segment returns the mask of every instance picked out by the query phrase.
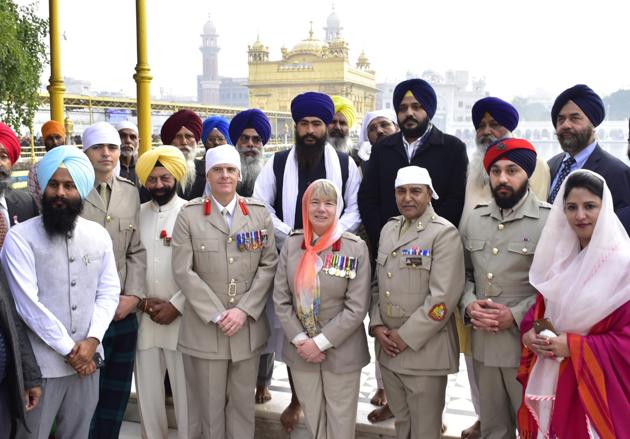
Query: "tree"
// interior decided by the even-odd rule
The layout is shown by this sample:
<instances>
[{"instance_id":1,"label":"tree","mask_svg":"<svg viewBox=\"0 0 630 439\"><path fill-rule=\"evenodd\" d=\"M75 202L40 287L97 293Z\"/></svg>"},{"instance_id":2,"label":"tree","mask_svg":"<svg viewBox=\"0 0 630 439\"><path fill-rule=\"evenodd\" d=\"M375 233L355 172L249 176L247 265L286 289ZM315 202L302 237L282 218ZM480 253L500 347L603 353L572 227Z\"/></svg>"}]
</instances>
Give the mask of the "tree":
<instances>
[{"instance_id":1,"label":"tree","mask_svg":"<svg viewBox=\"0 0 630 439\"><path fill-rule=\"evenodd\" d=\"M630 117L630 90L626 90L620 89L603 98L606 108L606 118L609 120L624 120Z\"/></svg>"},{"instance_id":2,"label":"tree","mask_svg":"<svg viewBox=\"0 0 630 439\"><path fill-rule=\"evenodd\" d=\"M48 62L47 47L45 41L48 31L48 20L38 17L35 13L35 4L17 7L13 0L0 0L0 29L2 29L0 39L0 119L19 132L21 126L30 127L40 102L39 97L40 77L44 67Z\"/></svg>"}]
</instances>

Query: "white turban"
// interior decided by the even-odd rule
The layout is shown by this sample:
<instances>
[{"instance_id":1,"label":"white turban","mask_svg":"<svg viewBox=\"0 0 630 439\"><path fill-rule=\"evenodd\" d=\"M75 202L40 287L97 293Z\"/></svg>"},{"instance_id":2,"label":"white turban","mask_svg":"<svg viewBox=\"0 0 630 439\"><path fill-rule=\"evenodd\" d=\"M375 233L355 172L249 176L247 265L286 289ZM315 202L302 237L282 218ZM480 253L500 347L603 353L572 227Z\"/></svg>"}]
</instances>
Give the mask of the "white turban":
<instances>
[{"instance_id":1,"label":"white turban","mask_svg":"<svg viewBox=\"0 0 630 439\"><path fill-rule=\"evenodd\" d=\"M230 165L236 167L241 173L241 161L239 153L233 145L225 144L207 150L205 157L205 168L206 176L211 168L219 164ZM243 177L239 174L239 182Z\"/></svg>"},{"instance_id":2,"label":"white turban","mask_svg":"<svg viewBox=\"0 0 630 439\"><path fill-rule=\"evenodd\" d=\"M98 122L85 129L82 136L83 146L83 150L86 151L93 146L101 144L111 144L120 147L121 143L120 137L118 131L110 124L106 122Z\"/></svg>"},{"instance_id":3,"label":"white turban","mask_svg":"<svg viewBox=\"0 0 630 439\"><path fill-rule=\"evenodd\" d=\"M424 168L416 166L407 166L398 170L397 176L395 182L395 187L412 184L416 185L420 184L429 186L432 193L432 198L439 199L438 195L432 185L432 181L428 171Z\"/></svg>"},{"instance_id":4,"label":"white turban","mask_svg":"<svg viewBox=\"0 0 630 439\"><path fill-rule=\"evenodd\" d=\"M397 124L397 117L392 109L382 109L366 113L364 117L359 135L359 146L364 142L369 141L368 136L368 128L370 123L375 119L379 117L383 117L388 119L392 121L392 123Z\"/></svg>"},{"instance_id":5,"label":"white turban","mask_svg":"<svg viewBox=\"0 0 630 439\"><path fill-rule=\"evenodd\" d=\"M123 129L128 129L132 131L137 135L139 135L139 131L137 125L130 121L123 121L118 123L115 127L117 131L119 131Z\"/></svg>"}]
</instances>

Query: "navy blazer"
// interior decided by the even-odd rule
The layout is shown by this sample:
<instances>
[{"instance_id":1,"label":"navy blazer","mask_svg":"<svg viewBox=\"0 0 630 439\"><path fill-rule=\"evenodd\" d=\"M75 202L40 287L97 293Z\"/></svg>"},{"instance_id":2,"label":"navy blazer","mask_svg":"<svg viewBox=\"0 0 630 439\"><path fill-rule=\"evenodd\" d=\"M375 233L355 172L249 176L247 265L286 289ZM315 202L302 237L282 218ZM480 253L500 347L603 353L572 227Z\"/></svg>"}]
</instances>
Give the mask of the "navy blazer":
<instances>
[{"instance_id":1,"label":"navy blazer","mask_svg":"<svg viewBox=\"0 0 630 439\"><path fill-rule=\"evenodd\" d=\"M39 215L39 211L33 197L28 190L21 190L7 189L4 195L6 202L11 226L25 221Z\"/></svg>"},{"instance_id":2,"label":"navy blazer","mask_svg":"<svg viewBox=\"0 0 630 439\"><path fill-rule=\"evenodd\" d=\"M604 150L597 144L595 148L582 168L587 169L595 172L601 175L605 180L612 194L614 209L619 216L619 210L630 205L630 168L620 160ZM551 175L551 185L561 166L565 153L563 152L551 158L548 162Z\"/></svg>"}]
</instances>

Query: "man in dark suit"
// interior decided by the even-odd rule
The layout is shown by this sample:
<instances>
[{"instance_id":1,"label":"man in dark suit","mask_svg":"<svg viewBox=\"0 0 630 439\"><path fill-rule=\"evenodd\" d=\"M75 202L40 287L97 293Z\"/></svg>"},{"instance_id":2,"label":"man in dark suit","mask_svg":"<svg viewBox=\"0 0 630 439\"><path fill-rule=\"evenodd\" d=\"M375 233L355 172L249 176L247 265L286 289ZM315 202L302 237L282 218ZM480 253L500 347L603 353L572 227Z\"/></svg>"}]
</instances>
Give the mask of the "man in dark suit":
<instances>
[{"instance_id":1,"label":"man in dark suit","mask_svg":"<svg viewBox=\"0 0 630 439\"><path fill-rule=\"evenodd\" d=\"M605 110L603 102L599 96L586 85L579 84L562 92L556 99L552 108L551 115L559 142L564 152L552 157L548 162L551 174L551 184L548 202L553 202L563 181L570 172L579 169L588 169L602 175L611 191L615 210L619 216L619 210L630 205L630 168L620 160L601 148L596 139L595 128L604 120Z\"/></svg>"},{"instance_id":2,"label":"man in dark suit","mask_svg":"<svg viewBox=\"0 0 630 439\"><path fill-rule=\"evenodd\" d=\"M468 159L464 143L456 137L443 133L430 122L437 108L437 99L433 88L423 79L409 79L398 84L394 92L393 103L401 131L380 140L374 145L358 195L360 213L372 247L377 248L382 227L392 217L399 215L395 200L394 184L398 169L411 165L420 166L428 170L439 198L432 202L435 212L457 226L461 216L465 198L466 178Z\"/></svg>"},{"instance_id":3,"label":"man in dark suit","mask_svg":"<svg viewBox=\"0 0 630 439\"><path fill-rule=\"evenodd\" d=\"M25 418L25 412L34 408L38 403L42 393L41 384L41 373L36 361L27 333L27 328L17 315L15 305L6 281L4 272L0 266L0 439L13 438L15 434L17 421L24 422Z\"/></svg>"},{"instance_id":4,"label":"man in dark suit","mask_svg":"<svg viewBox=\"0 0 630 439\"><path fill-rule=\"evenodd\" d=\"M33 198L28 191L18 191L10 189L12 167L20 157L21 149L19 142L16 135L11 128L0 122L0 217L0 247L9 228L17 223L24 221L39 214L37 207Z\"/></svg>"}]
</instances>

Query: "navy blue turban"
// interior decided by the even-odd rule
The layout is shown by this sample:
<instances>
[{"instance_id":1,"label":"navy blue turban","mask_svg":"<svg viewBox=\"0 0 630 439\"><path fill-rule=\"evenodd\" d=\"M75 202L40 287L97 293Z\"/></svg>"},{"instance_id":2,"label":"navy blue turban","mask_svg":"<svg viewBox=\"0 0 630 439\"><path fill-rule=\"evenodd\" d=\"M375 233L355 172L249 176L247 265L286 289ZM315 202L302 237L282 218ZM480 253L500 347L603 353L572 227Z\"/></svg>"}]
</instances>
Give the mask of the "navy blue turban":
<instances>
[{"instance_id":1,"label":"navy blue turban","mask_svg":"<svg viewBox=\"0 0 630 439\"><path fill-rule=\"evenodd\" d=\"M492 117L495 120L509 131L514 131L518 125L519 119L519 114L515 107L503 100L495 97L487 97L477 101L472 108L472 119L475 129L479 129L479 124L486 113L489 113Z\"/></svg>"},{"instance_id":2,"label":"navy blue turban","mask_svg":"<svg viewBox=\"0 0 630 439\"><path fill-rule=\"evenodd\" d=\"M262 139L263 146L267 143L271 134L271 125L265 113L258 109L249 109L236 114L231 121L229 127L229 133L231 138L236 142L244 130L250 128L255 129L258 134Z\"/></svg>"},{"instance_id":3,"label":"navy blue turban","mask_svg":"<svg viewBox=\"0 0 630 439\"><path fill-rule=\"evenodd\" d=\"M437 104L437 98L434 90L429 83L421 79L409 79L398 84L394 90L393 97L394 110L398 113L399 107L406 93L410 91L417 100L422 106L431 120L436 112Z\"/></svg>"},{"instance_id":4,"label":"navy blue turban","mask_svg":"<svg viewBox=\"0 0 630 439\"><path fill-rule=\"evenodd\" d=\"M228 144L232 144L229 133L229 126L230 122L226 118L219 116L212 116L207 118L203 121L201 139L204 146L209 135L215 128L222 133L226 140Z\"/></svg>"},{"instance_id":5,"label":"navy blue turban","mask_svg":"<svg viewBox=\"0 0 630 439\"><path fill-rule=\"evenodd\" d=\"M601 124L605 117L605 108L602 99L589 87L583 84L578 84L564 91L556 98L551 111L551 116L554 127L557 125L557 118L561 110L569 100L573 101L585 114L595 127Z\"/></svg>"},{"instance_id":6,"label":"navy blue turban","mask_svg":"<svg viewBox=\"0 0 630 439\"><path fill-rule=\"evenodd\" d=\"M297 123L305 117L316 117L322 120L327 125L331 123L335 113L334 108L334 104L330 96L316 92L306 92L295 97L291 103L291 111L294 122Z\"/></svg>"}]
</instances>

